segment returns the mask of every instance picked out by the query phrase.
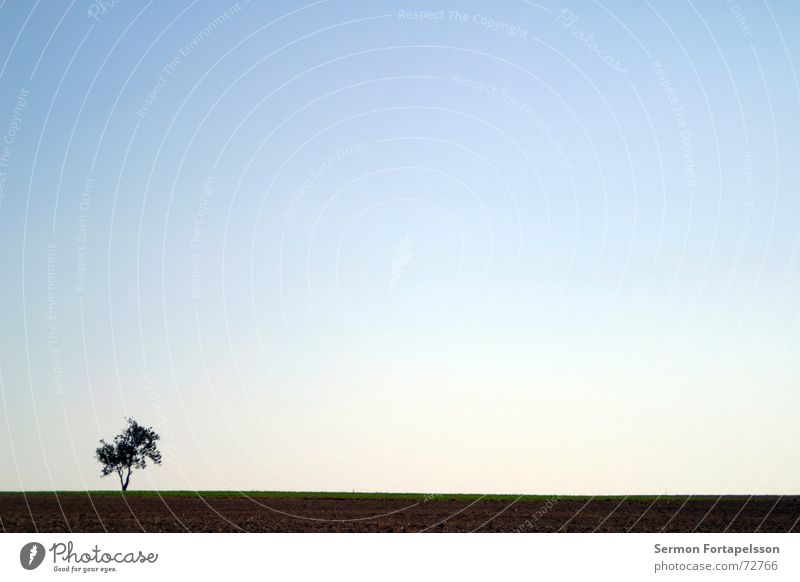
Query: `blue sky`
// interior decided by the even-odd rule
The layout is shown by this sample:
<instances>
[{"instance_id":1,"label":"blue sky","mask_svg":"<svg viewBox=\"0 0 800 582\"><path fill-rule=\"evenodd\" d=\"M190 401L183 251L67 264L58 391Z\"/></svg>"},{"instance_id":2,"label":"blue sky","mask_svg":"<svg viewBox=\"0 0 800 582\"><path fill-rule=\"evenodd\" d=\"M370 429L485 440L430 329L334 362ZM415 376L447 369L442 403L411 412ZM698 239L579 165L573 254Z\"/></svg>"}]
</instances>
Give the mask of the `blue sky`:
<instances>
[{"instance_id":1,"label":"blue sky","mask_svg":"<svg viewBox=\"0 0 800 582\"><path fill-rule=\"evenodd\" d=\"M128 414L162 432L165 464L134 477L134 488L474 491L543 493L798 492L800 391L800 212L798 36L798 6L780 3L532 3L312 2L28 3L8 0L0 5L0 222L0 401L7 430L0 430L0 489L109 488L91 455L97 439L114 435Z\"/></svg>"}]
</instances>

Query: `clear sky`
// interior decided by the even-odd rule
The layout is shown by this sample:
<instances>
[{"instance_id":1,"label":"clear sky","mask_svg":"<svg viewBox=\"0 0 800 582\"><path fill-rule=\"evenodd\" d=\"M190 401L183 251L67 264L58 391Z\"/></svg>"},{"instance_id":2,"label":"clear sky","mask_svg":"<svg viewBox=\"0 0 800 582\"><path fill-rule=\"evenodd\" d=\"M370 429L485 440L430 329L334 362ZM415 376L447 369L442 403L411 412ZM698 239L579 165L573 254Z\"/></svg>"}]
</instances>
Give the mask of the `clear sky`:
<instances>
[{"instance_id":1,"label":"clear sky","mask_svg":"<svg viewBox=\"0 0 800 582\"><path fill-rule=\"evenodd\" d=\"M198 2L34 2L5 0L0 12L0 489L116 488L114 479L103 480L93 454L98 438L112 438L129 415L161 432L164 465L133 476L131 488L607 493L800 493L800 92L800 4L793 2L421 2L350 1Z\"/></svg>"}]
</instances>

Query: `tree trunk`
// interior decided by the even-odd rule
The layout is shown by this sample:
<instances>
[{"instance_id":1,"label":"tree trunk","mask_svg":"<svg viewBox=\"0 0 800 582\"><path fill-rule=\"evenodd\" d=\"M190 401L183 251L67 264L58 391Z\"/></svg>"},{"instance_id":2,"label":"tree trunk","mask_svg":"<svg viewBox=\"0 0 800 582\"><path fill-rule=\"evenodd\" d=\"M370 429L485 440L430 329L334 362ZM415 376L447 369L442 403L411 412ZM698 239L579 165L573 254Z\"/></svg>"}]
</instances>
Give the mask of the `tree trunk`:
<instances>
[{"instance_id":1,"label":"tree trunk","mask_svg":"<svg viewBox=\"0 0 800 582\"><path fill-rule=\"evenodd\" d=\"M127 490L129 483L131 473L131 469L132 468L128 467L127 472L127 474L123 484L122 487L123 492Z\"/></svg>"}]
</instances>

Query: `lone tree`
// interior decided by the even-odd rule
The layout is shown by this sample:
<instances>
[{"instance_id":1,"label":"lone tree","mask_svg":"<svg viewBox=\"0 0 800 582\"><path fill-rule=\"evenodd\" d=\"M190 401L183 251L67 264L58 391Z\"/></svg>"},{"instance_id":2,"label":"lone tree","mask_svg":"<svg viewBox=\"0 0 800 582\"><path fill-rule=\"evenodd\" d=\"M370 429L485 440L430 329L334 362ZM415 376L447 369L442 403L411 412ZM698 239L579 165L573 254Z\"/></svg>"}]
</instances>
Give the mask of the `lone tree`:
<instances>
[{"instance_id":1,"label":"lone tree","mask_svg":"<svg viewBox=\"0 0 800 582\"><path fill-rule=\"evenodd\" d=\"M119 477L122 491L126 491L129 484L132 468L145 469L148 458L155 464L161 464L161 454L158 450L156 444L160 437L152 428L140 425L132 418L127 418L127 426L123 432L115 437L113 443L109 443L102 439L100 441L101 446L96 449L96 458L103 465L102 476L106 476L116 472Z\"/></svg>"}]
</instances>

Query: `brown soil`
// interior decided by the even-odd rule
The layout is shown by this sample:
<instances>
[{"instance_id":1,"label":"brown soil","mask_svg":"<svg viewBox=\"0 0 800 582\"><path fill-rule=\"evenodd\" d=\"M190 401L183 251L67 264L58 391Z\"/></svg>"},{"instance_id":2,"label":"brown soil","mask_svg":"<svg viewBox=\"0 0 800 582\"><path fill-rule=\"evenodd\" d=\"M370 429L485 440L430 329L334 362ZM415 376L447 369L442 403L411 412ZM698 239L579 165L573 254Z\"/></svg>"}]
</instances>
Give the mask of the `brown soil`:
<instances>
[{"instance_id":1,"label":"brown soil","mask_svg":"<svg viewBox=\"0 0 800 582\"><path fill-rule=\"evenodd\" d=\"M197 497L152 497L76 494L37 494L0 493L0 524L6 532L219 532L472 532L628 532L757 532L800 532L800 496L782 497L733 497L707 498L666 497L653 500L642 500L553 498L548 504L547 500L482 500L474 501L435 499L426 501L357 499L297 499Z\"/></svg>"}]
</instances>

